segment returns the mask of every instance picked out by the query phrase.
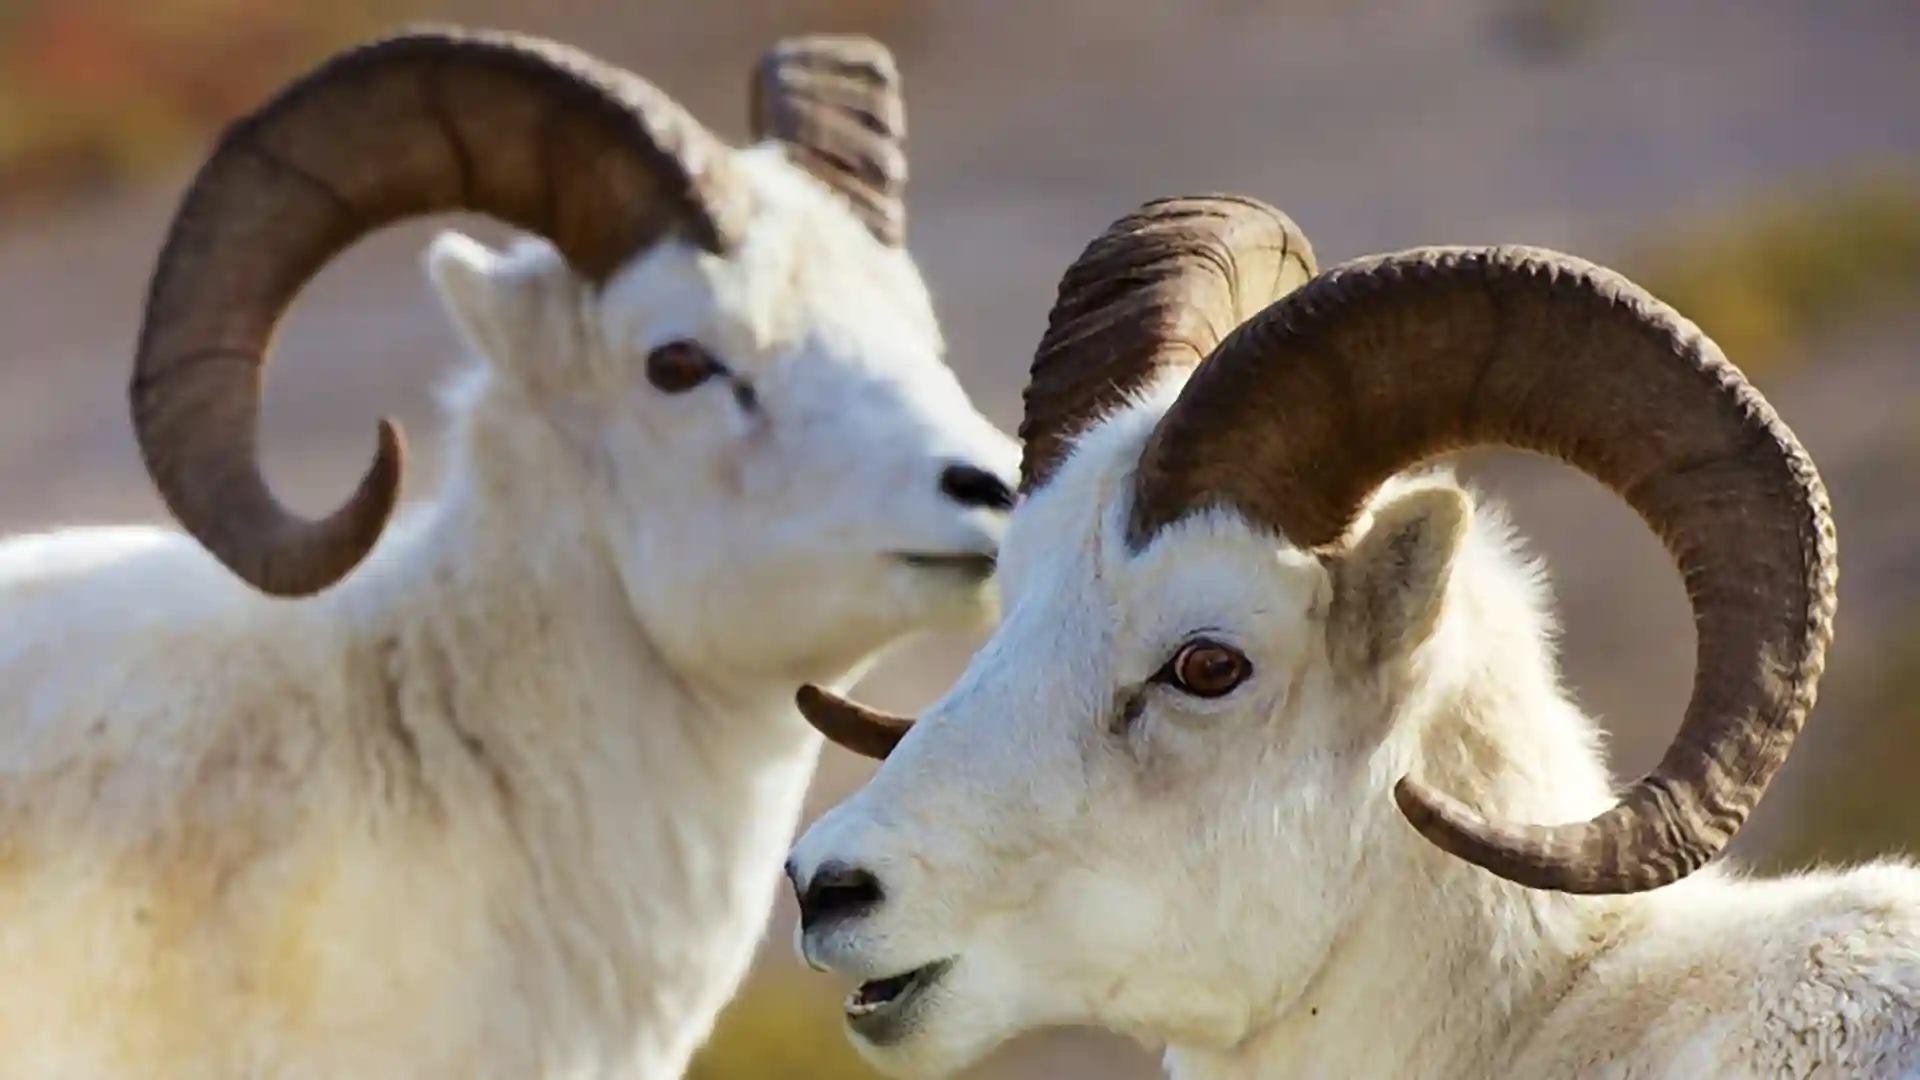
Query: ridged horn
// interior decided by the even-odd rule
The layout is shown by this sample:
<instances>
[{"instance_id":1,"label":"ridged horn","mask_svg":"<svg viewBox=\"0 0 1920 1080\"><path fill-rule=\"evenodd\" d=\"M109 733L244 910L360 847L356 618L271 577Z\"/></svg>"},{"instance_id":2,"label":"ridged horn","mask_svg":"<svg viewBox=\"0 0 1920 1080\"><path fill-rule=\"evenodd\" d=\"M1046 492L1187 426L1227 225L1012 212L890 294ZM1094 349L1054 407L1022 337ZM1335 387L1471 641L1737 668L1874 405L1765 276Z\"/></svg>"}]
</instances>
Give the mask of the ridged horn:
<instances>
[{"instance_id":1,"label":"ridged horn","mask_svg":"<svg viewBox=\"0 0 1920 1080\"><path fill-rule=\"evenodd\" d=\"M849 201L857 215L881 242L895 248L904 245L906 222L904 193L909 168L903 147L907 126L900 77L892 52L875 40L862 35L812 35L781 40L768 50L754 70L750 93L751 127L755 138L774 138L785 144L796 163Z\"/></svg>"},{"instance_id":2,"label":"ridged horn","mask_svg":"<svg viewBox=\"0 0 1920 1080\"><path fill-rule=\"evenodd\" d=\"M1210 504L1227 504L1307 549L1338 545L1370 495L1390 476L1438 454L1490 444L1534 451L1577 467L1614 491L1661 537L1684 577L1697 628L1696 676L1684 720L1659 765L1610 809L1588 821L1538 825L1485 820L1457 800L1406 777L1394 793L1405 816L1432 844L1505 878L1533 888L1588 894L1636 892L1675 882L1715 858L1744 823L1787 756L1814 703L1836 610L1837 546L1827 495L1810 457L1764 398L1694 325L1619 274L1555 251L1506 247L1417 249L1333 268L1239 326L1199 368L1151 435L1137 468L1130 537L1141 545L1164 526Z\"/></svg>"},{"instance_id":3,"label":"ridged horn","mask_svg":"<svg viewBox=\"0 0 1920 1080\"><path fill-rule=\"evenodd\" d=\"M1024 416L1018 433L1024 444L1020 490L1028 493L1050 479L1078 434L1167 369L1195 367L1234 326L1315 274L1315 256L1306 236L1288 216L1264 202L1226 194L1157 200L1118 221L1088 245L1063 276L1024 391Z\"/></svg>"},{"instance_id":4,"label":"ridged horn","mask_svg":"<svg viewBox=\"0 0 1920 1080\"><path fill-rule=\"evenodd\" d=\"M196 539L236 574L269 595L296 596L322 591L349 573L373 547L398 501L404 453L399 427L383 419L377 456L348 502L323 520L308 520L287 509L270 491L256 458L261 383L275 326L300 289L336 255L378 228L412 217L453 209L478 212L550 239L582 277L599 284L638 251L673 233L716 253L729 246L746 219L745 189L731 177L729 149L659 90L636 76L555 42L501 33L425 26L334 55L225 130L183 198L153 272L130 385L131 412L142 457L169 510Z\"/></svg>"}]
</instances>

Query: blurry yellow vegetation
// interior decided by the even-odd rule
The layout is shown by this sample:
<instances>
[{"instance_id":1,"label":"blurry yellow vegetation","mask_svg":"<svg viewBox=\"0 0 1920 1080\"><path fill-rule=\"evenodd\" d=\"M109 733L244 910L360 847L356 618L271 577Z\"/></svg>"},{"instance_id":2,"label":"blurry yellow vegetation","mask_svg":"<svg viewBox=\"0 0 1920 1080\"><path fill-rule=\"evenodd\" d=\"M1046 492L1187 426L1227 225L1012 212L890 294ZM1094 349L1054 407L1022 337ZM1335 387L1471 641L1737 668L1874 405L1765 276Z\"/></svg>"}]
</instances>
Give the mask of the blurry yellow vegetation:
<instances>
[{"instance_id":1,"label":"blurry yellow vegetation","mask_svg":"<svg viewBox=\"0 0 1920 1080\"><path fill-rule=\"evenodd\" d=\"M0 0L0 220L144 175L157 166L175 163L187 149L334 48L422 14L431 4L417 0ZM1762 375L1814 331L1920 294L1920 162L1792 189L1718 212L1691 215L1639 243L1621 266L1716 337L1741 367ZM813 24L903 33L915 0L786 0L786 16ZM1588 0L1511 0L1510 8L1580 24L1591 14Z\"/></svg>"},{"instance_id":2,"label":"blurry yellow vegetation","mask_svg":"<svg viewBox=\"0 0 1920 1080\"><path fill-rule=\"evenodd\" d=\"M418 18L457 18L459 5L416 0L0 0L0 223L137 179L160 167L177 164L190 148L336 48ZM903 33L913 0L780 0L783 16L818 28Z\"/></svg>"},{"instance_id":3,"label":"blurry yellow vegetation","mask_svg":"<svg viewBox=\"0 0 1920 1080\"><path fill-rule=\"evenodd\" d=\"M752 979L721 1016L714 1034L692 1064L685 1080L878 1080L877 1074L861 1062L846 1040L838 1002L823 976L818 987L804 985L799 977L765 975Z\"/></svg>"},{"instance_id":4,"label":"blurry yellow vegetation","mask_svg":"<svg viewBox=\"0 0 1920 1080\"><path fill-rule=\"evenodd\" d=\"M1740 204L1723 212L1694 218L1642 245L1621 264L1630 275L1695 322L1750 374L1764 374L1814 333L1893 304L1913 302L1920 294L1920 165L1869 169Z\"/></svg>"},{"instance_id":5,"label":"blurry yellow vegetation","mask_svg":"<svg viewBox=\"0 0 1920 1080\"><path fill-rule=\"evenodd\" d=\"M1884 647L1881 684L1863 721L1852 729L1853 742L1843 754L1833 754L1819 775L1809 777L1786 835L1769 855L1767 862L1773 867L1796 867L1820 864L1850 864L1895 852L1920 857L1920 800L1915 800L1913 775L1920 766L1920 626L1915 627L1902 639Z\"/></svg>"},{"instance_id":6,"label":"blurry yellow vegetation","mask_svg":"<svg viewBox=\"0 0 1920 1080\"><path fill-rule=\"evenodd\" d=\"M332 0L324 5L283 0L0 0L0 216L95 191L176 160L183 144L204 137L330 49L380 25L394 5L390 0Z\"/></svg>"}]
</instances>

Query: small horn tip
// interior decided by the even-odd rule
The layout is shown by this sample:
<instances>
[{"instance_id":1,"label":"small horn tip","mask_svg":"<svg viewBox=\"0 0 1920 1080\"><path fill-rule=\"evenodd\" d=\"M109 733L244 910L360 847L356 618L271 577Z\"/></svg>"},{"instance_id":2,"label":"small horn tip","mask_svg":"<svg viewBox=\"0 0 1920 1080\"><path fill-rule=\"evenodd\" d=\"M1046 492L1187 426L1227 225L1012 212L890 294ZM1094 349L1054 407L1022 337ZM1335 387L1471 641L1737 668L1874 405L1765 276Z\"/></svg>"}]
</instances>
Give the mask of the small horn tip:
<instances>
[{"instance_id":1,"label":"small horn tip","mask_svg":"<svg viewBox=\"0 0 1920 1080\"><path fill-rule=\"evenodd\" d=\"M1466 834L1473 833L1480 817L1459 801L1434 789L1408 775L1401 778L1394 786L1393 796L1400 813L1419 834L1435 846L1457 857L1466 857L1460 839Z\"/></svg>"},{"instance_id":2,"label":"small horn tip","mask_svg":"<svg viewBox=\"0 0 1920 1080\"><path fill-rule=\"evenodd\" d=\"M267 594L290 599L312 596L335 585L355 569L373 549L389 523L400 501L406 454L406 438L400 424L388 416L380 418L376 453L351 500L321 527L339 539L327 545L331 552L317 560L302 560L271 572L261 570L241 575Z\"/></svg>"},{"instance_id":3,"label":"small horn tip","mask_svg":"<svg viewBox=\"0 0 1920 1080\"><path fill-rule=\"evenodd\" d=\"M354 531L357 540L369 550L386 527L401 498L407 453L407 441L403 429L397 421L389 417L382 417L379 422L376 453L347 512L356 519Z\"/></svg>"},{"instance_id":4,"label":"small horn tip","mask_svg":"<svg viewBox=\"0 0 1920 1080\"><path fill-rule=\"evenodd\" d=\"M1424 834L1438 815L1430 803L1424 800L1423 794L1417 790L1417 783L1409 776L1404 776L1394 785L1393 794L1398 809L1413 827Z\"/></svg>"},{"instance_id":5,"label":"small horn tip","mask_svg":"<svg viewBox=\"0 0 1920 1080\"><path fill-rule=\"evenodd\" d=\"M377 485L378 489L391 493L388 498L389 508L396 502L402 482L407 451L407 438L399 422L389 417L382 417L379 422L376 456L368 475L370 481Z\"/></svg>"},{"instance_id":6,"label":"small horn tip","mask_svg":"<svg viewBox=\"0 0 1920 1080\"><path fill-rule=\"evenodd\" d=\"M833 743L857 755L876 760L885 760L912 726L912 720L877 712L842 698L813 684L804 684L796 691L794 700L803 718L817 731Z\"/></svg>"}]
</instances>

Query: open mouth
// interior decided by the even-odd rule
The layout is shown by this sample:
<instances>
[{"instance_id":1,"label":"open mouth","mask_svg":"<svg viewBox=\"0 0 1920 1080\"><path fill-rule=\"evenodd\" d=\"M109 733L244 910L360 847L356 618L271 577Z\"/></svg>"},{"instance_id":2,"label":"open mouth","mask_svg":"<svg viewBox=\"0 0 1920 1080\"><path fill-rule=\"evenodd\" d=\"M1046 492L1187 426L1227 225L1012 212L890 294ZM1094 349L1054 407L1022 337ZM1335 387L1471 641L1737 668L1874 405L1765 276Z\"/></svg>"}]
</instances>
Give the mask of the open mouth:
<instances>
[{"instance_id":1,"label":"open mouth","mask_svg":"<svg viewBox=\"0 0 1920 1080\"><path fill-rule=\"evenodd\" d=\"M898 1034L908 1009L941 979L951 967L951 960L941 960L903 974L863 983L844 1001L844 1011L849 1025L859 1034L873 1042L883 1042Z\"/></svg>"},{"instance_id":2,"label":"open mouth","mask_svg":"<svg viewBox=\"0 0 1920 1080\"><path fill-rule=\"evenodd\" d=\"M997 566L996 554L985 552L902 552L897 555L906 564L915 568L952 570L971 576L983 578L992 574Z\"/></svg>"}]
</instances>

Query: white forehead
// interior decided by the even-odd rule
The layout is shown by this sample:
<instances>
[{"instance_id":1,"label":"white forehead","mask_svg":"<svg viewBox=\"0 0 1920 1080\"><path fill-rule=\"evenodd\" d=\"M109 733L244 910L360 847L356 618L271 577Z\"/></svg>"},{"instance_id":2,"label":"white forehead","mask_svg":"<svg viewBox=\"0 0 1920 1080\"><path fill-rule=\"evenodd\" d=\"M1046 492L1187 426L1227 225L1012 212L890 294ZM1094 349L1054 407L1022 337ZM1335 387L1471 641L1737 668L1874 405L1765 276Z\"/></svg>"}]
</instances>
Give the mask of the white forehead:
<instances>
[{"instance_id":1,"label":"white forehead","mask_svg":"<svg viewBox=\"0 0 1920 1080\"><path fill-rule=\"evenodd\" d=\"M1228 575L1240 569L1308 566L1313 560L1270 534L1249 527L1239 515L1228 509L1212 509L1164 529L1143 552L1133 553L1125 541L1135 467L1153 429L1184 388L1188 373L1173 369L1134 392L1125 403L1089 427L1077 438L1047 484L1029 495L1013 515L1001 551L1001 588L1015 602L1033 586L1053 593L1072 580L1095 585L1109 602L1143 598L1140 593L1190 591L1201 604L1220 598L1204 582L1214 574L1193 574L1201 564L1191 556L1203 546Z\"/></svg>"},{"instance_id":2,"label":"white forehead","mask_svg":"<svg viewBox=\"0 0 1920 1080\"><path fill-rule=\"evenodd\" d=\"M1091 425L1074 441L1046 484L1026 496L1011 517L1000 551L1000 581L1009 609L1031 592L1056 592L1074 581L1092 585L1105 581L1105 564L1124 551L1124 505L1133 467L1155 423L1177 396L1183 380L1173 373L1137 392L1109 416Z\"/></svg>"},{"instance_id":3,"label":"white forehead","mask_svg":"<svg viewBox=\"0 0 1920 1080\"><path fill-rule=\"evenodd\" d=\"M1314 601L1314 556L1296 550L1265 530L1252 528L1231 509L1212 509L1166 527L1142 552L1133 552L1125 541L1135 467L1147 439L1186 381L1184 371L1167 373L1132 396L1127 403L1085 431L1048 483L1030 495L1015 511L1002 545L1002 585L1009 613L1035 608L1033 620L1008 620L1009 633L1040 633L1043 627L1072 625L1070 633L1043 632L1109 650L1137 645L1150 650L1202 629L1229 632L1272 623L1271 616L1301 613Z\"/></svg>"},{"instance_id":4,"label":"white forehead","mask_svg":"<svg viewBox=\"0 0 1920 1080\"><path fill-rule=\"evenodd\" d=\"M912 354L935 360L945 351L928 291L908 252L878 243L838 196L786 159L777 144L769 142L733 152L738 171L753 191L754 215L739 244L723 258L679 243L661 246L621 272L606 288L601 315L610 338L643 350L680 337L698 338L738 363L779 352L811 336L828 338L823 344L849 357Z\"/></svg>"}]
</instances>

